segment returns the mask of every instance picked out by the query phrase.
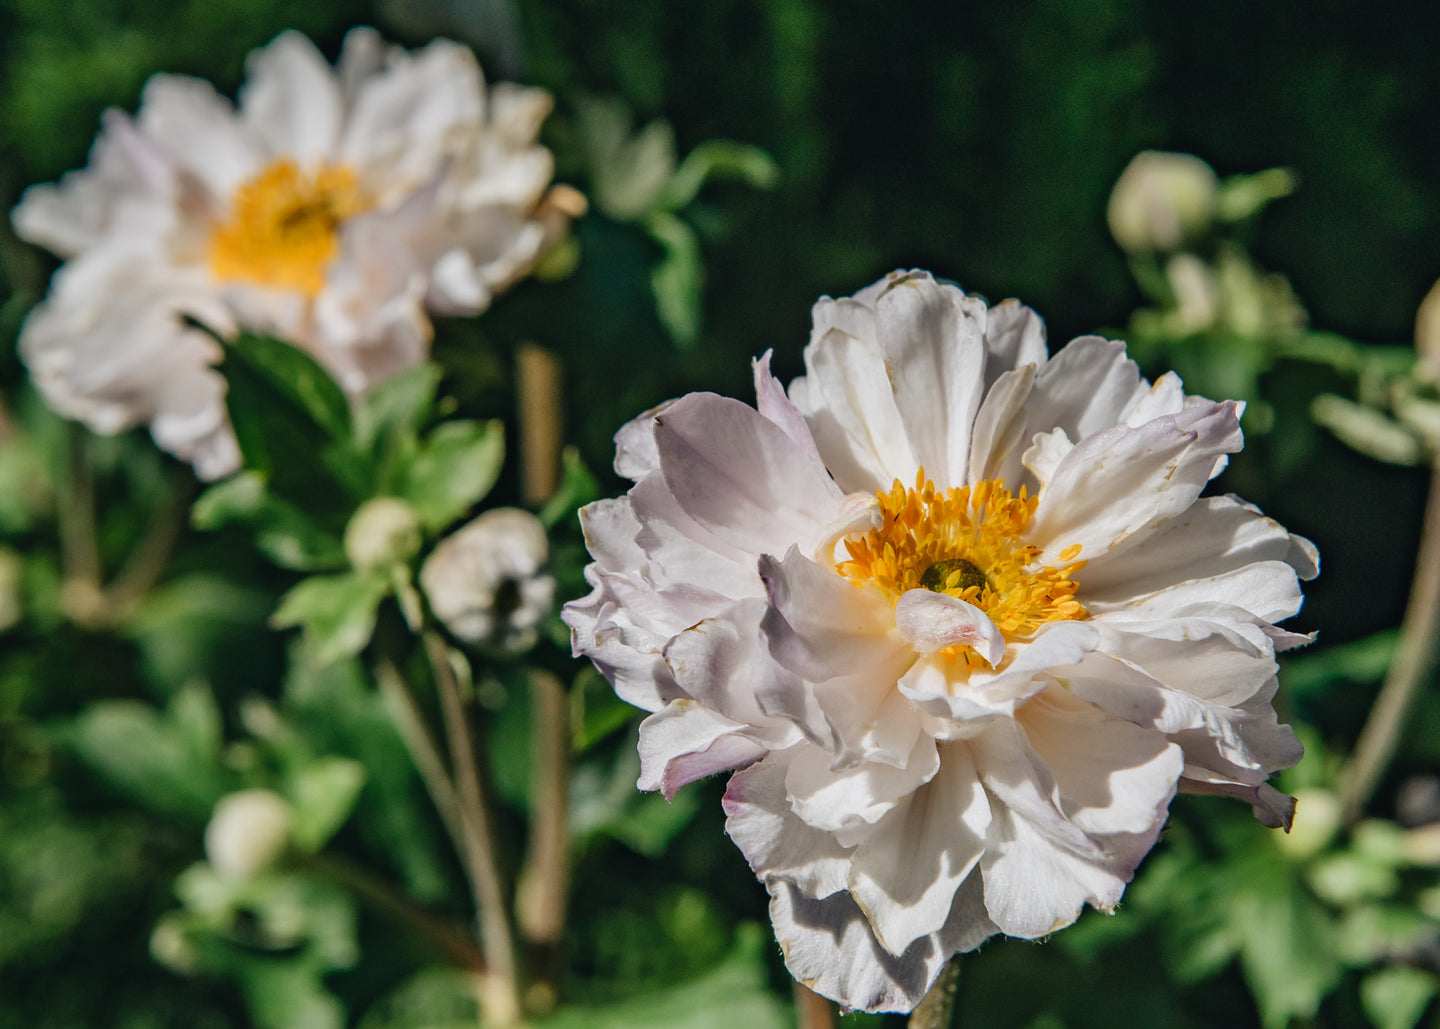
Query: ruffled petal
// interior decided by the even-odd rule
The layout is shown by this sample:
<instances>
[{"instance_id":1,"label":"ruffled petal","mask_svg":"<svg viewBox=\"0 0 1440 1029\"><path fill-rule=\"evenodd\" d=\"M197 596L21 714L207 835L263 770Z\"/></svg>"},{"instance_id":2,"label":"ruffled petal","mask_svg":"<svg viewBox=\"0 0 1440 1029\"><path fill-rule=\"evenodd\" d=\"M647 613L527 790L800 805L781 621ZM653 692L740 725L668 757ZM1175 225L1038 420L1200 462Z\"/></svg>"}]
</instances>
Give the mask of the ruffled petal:
<instances>
[{"instance_id":1,"label":"ruffled petal","mask_svg":"<svg viewBox=\"0 0 1440 1029\"><path fill-rule=\"evenodd\" d=\"M247 81L240 94L240 117L251 133L265 144L271 157L291 157L303 168L312 168L330 157L338 140L342 115L342 98L334 74L311 42L301 34L291 31L280 34L270 45L252 52L246 61Z\"/></svg>"}]
</instances>

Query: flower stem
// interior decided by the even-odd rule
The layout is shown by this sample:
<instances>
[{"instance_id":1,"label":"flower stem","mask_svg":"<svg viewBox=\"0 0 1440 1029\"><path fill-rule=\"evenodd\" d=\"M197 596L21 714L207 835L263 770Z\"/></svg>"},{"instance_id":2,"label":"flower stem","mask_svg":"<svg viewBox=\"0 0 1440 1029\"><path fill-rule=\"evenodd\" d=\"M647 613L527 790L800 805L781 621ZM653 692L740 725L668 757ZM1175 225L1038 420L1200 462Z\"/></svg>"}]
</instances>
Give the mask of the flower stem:
<instances>
[{"instance_id":1,"label":"flower stem","mask_svg":"<svg viewBox=\"0 0 1440 1029\"><path fill-rule=\"evenodd\" d=\"M89 464L84 430L73 422L65 425L66 452L57 515L64 574L62 593L62 605L67 615L80 625L91 626L97 621L102 605L101 589L102 575L96 531L93 475Z\"/></svg>"},{"instance_id":2,"label":"flower stem","mask_svg":"<svg viewBox=\"0 0 1440 1029\"><path fill-rule=\"evenodd\" d=\"M169 561L169 557L185 528L195 490L195 480L187 471L172 477L166 505L154 517L145 535L128 557L116 576L102 593L107 616L113 624L124 620L160 577Z\"/></svg>"},{"instance_id":3,"label":"flower stem","mask_svg":"<svg viewBox=\"0 0 1440 1029\"><path fill-rule=\"evenodd\" d=\"M568 792L570 739L567 692L561 680L545 670L532 669L530 676L533 725L532 761L533 791L528 847L517 890L517 912L520 926L528 942L540 949L537 969L545 969L557 955L564 928L569 866L568 841ZM536 984L544 988L543 979L552 978L542 973Z\"/></svg>"},{"instance_id":4,"label":"flower stem","mask_svg":"<svg viewBox=\"0 0 1440 1029\"><path fill-rule=\"evenodd\" d=\"M484 954L467 935L446 921L417 905L390 884L363 867L345 858L329 854L317 854L306 859L306 864L347 888L377 910L431 942L456 966L483 974L487 968Z\"/></svg>"},{"instance_id":5,"label":"flower stem","mask_svg":"<svg viewBox=\"0 0 1440 1029\"><path fill-rule=\"evenodd\" d=\"M450 750L464 834L462 857L476 904L481 942L489 966L482 996L484 1024L497 1027L516 1025L521 1017L516 944L506 905L506 892L499 864L494 823L481 776L476 739L446 644L434 628L422 629L422 640L434 674Z\"/></svg>"},{"instance_id":6,"label":"flower stem","mask_svg":"<svg viewBox=\"0 0 1440 1029\"><path fill-rule=\"evenodd\" d=\"M1402 623L1399 642L1381 689L1357 743L1354 754L1341 776L1341 798L1347 824L1358 820L1399 744L1409 713L1422 685L1434 674L1440 654L1440 464L1433 467L1410 595Z\"/></svg>"},{"instance_id":7,"label":"flower stem","mask_svg":"<svg viewBox=\"0 0 1440 1029\"><path fill-rule=\"evenodd\" d=\"M375 673L383 702L395 725L457 851L463 855L465 835L457 791L446 770L443 757L408 686L392 660L383 657L377 664Z\"/></svg>"},{"instance_id":8,"label":"flower stem","mask_svg":"<svg viewBox=\"0 0 1440 1029\"><path fill-rule=\"evenodd\" d=\"M960 955L955 955L947 963L928 992L911 1014L908 1023L909 1029L949 1029L953 1020L960 968Z\"/></svg>"},{"instance_id":9,"label":"flower stem","mask_svg":"<svg viewBox=\"0 0 1440 1029\"><path fill-rule=\"evenodd\" d=\"M538 505L549 499L557 488L563 434L561 396L562 381L560 361L552 352L534 343L520 345L516 358L517 403L520 434L522 497L526 505Z\"/></svg>"},{"instance_id":10,"label":"flower stem","mask_svg":"<svg viewBox=\"0 0 1440 1029\"><path fill-rule=\"evenodd\" d=\"M836 1029L836 1012L834 1003L803 985L797 982L792 985L797 1018L797 1029Z\"/></svg>"}]
</instances>

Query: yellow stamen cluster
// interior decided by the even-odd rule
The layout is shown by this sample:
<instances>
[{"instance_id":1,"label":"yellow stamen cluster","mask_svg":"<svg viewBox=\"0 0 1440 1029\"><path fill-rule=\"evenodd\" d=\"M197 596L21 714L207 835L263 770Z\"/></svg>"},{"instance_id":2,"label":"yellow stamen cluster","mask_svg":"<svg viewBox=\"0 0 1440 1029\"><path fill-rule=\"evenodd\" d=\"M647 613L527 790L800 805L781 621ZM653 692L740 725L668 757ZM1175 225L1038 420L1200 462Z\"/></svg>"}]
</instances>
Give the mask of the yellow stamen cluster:
<instances>
[{"instance_id":1,"label":"yellow stamen cluster","mask_svg":"<svg viewBox=\"0 0 1440 1029\"><path fill-rule=\"evenodd\" d=\"M275 161L235 190L228 218L216 227L209 241L209 267L218 280L298 291L312 297L323 289L326 270L339 249L339 227L348 219L369 208L353 170L343 165L324 166L312 173L303 172L292 160Z\"/></svg>"},{"instance_id":2,"label":"yellow stamen cluster","mask_svg":"<svg viewBox=\"0 0 1440 1029\"><path fill-rule=\"evenodd\" d=\"M875 584L895 600L911 589L926 588L961 599L984 611L1008 640L1028 637L1046 622L1083 619L1087 613L1075 597L1078 587L1072 576L1085 565L1078 558L1080 546L1067 547L1059 556L1065 565L1034 567L1040 548L1021 539L1040 498L1028 496L1024 487L1014 496L997 479L939 492L921 469L912 490L896 480L890 491L878 493L883 520L882 527L843 542L849 558L836 564L840 573L858 585ZM963 657L974 667L986 664L968 647L958 647L948 656Z\"/></svg>"}]
</instances>

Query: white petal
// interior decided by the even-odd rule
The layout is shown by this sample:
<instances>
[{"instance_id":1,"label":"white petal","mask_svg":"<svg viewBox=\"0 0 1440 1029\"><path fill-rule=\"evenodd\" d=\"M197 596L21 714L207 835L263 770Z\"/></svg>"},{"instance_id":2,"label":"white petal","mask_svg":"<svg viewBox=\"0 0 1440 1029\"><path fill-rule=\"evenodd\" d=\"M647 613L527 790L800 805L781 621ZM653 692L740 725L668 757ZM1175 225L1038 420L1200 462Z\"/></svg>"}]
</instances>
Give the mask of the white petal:
<instances>
[{"instance_id":1,"label":"white petal","mask_svg":"<svg viewBox=\"0 0 1440 1029\"><path fill-rule=\"evenodd\" d=\"M1127 544L1137 533L1189 508L1211 476L1217 455L1240 449L1241 441L1236 404L1230 402L1186 410L1180 416L1159 418L1136 429L1114 427L1080 440L1060 462L1041 498L1027 533L1030 541L1046 549L1040 560L1046 563L1058 563L1058 553L1073 545L1081 545L1081 559L1098 559L1109 551Z\"/></svg>"},{"instance_id":2,"label":"white petal","mask_svg":"<svg viewBox=\"0 0 1440 1029\"><path fill-rule=\"evenodd\" d=\"M985 374L985 387L988 394L1005 374L1032 366L1037 369L1048 361L1044 323L1034 311L1010 298L992 307L987 312L985 332L987 355Z\"/></svg>"},{"instance_id":3,"label":"white petal","mask_svg":"<svg viewBox=\"0 0 1440 1029\"><path fill-rule=\"evenodd\" d=\"M1267 622L1277 622L1298 612L1302 599L1294 569L1282 561L1259 561L1225 573L1186 581L1123 601L1108 601L1081 594L1091 614L1118 623L1123 619L1150 620L1200 614L1219 605L1241 610Z\"/></svg>"},{"instance_id":4,"label":"white petal","mask_svg":"<svg viewBox=\"0 0 1440 1029\"><path fill-rule=\"evenodd\" d=\"M793 814L786 795L785 780L788 767L798 748L771 752L762 760L733 774L727 786L723 802L726 818L726 830L760 879L781 878L794 884L809 897L823 898L844 889L851 855L831 833L811 827Z\"/></svg>"},{"instance_id":5,"label":"white petal","mask_svg":"<svg viewBox=\"0 0 1440 1029\"><path fill-rule=\"evenodd\" d=\"M216 197L229 199L237 187L260 170L268 160L264 147L237 118L230 104L221 98L209 84L198 79L156 74L150 78L143 91L139 116L139 129L163 148L171 158L194 173Z\"/></svg>"},{"instance_id":6,"label":"white petal","mask_svg":"<svg viewBox=\"0 0 1440 1029\"><path fill-rule=\"evenodd\" d=\"M921 654L929 655L950 647L966 645L971 647L992 666L998 666L1005 652L1005 637L984 612L964 600L925 589L908 590L896 603L895 614L896 626L902 636Z\"/></svg>"},{"instance_id":7,"label":"white petal","mask_svg":"<svg viewBox=\"0 0 1440 1029\"><path fill-rule=\"evenodd\" d=\"M888 954L876 940L865 917L848 893L839 893L819 901L805 896L798 888L780 879L766 883L771 895L770 916L789 971L797 981L825 997L836 1000L845 1007L865 1011L910 1011L923 997L950 954L941 952L932 937L917 942L900 958Z\"/></svg>"},{"instance_id":8,"label":"white petal","mask_svg":"<svg viewBox=\"0 0 1440 1029\"><path fill-rule=\"evenodd\" d=\"M983 323L970 310L972 304L958 288L911 275L897 281L879 297L876 305L878 337L883 350L894 397L913 455L941 489L963 484L969 471L971 428L980 404L986 351L982 339ZM911 481L897 469L894 473L905 482Z\"/></svg>"},{"instance_id":9,"label":"white petal","mask_svg":"<svg viewBox=\"0 0 1440 1029\"><path fill-rule=\"evenodd\" d=\"M792 399L805 416L826 466L845 492L887 490L895 479L913 483L919 464L910 447L891 384L884 355L873 335L860 339L833 328L809 346L805 354L807 373L804 389L797 394L792 384Z\"/></svg>"},{"instance_id":10,"label":"white petal","mask_svg":"<svg viewBox=\"0 0 1440 1029\"><path fill-rule=\"evenodd\" d=\"M1057 689L1033 699L1017 715L1032 746L1054 774L1063 813L1076 826L1090 834L1146 834L1159 825L1185 761L1179 747L1167 741L1163 734L1105 714Z\"/></svg>"},{"instance_id":11,"label":"white petal","mask_svg":"<svg viewBox=\"0 0 1440 1029\"><path fill-rule=\"evenodd\" d=\"M1010 483L1018 475L1020 467L1016 456L1027 420L1024 404L1033 385L1036 365L1028 364L999 376L986 395L976 416L969 467L969 482L973 483L999 477Z\"/></svg>"},{"instance_id":12,"label":"white petal","mask_svg":"<svg viewBox=\"0 0 1440 1029\"><path fill-rule=\"evenodd\" d=\"M771 350L767 350L753 365L758 412L775 424L818 465L821 460L813 438L802 414L787 396L783 387L770 371Z\"/></svg>"},{"instance_id":13,"label":"white petal","mask_svg":"<svg viewBox=\"0 0 1440 1029\"><path fill-rule=\"evenodd\" d=\"M615 434L616 453L614 468L617 474L637 482L659 467L659 459L654 439L654 419L674 402L667 401L626 422Z\"/></svg>"},{"instance_id":14,"label":"white petal","mask_svg":"<svg viewBox=\"0 0 1440 1029\"><path fill-rule=\"evenodd\" d=\"M1124 342L1105 340L1095 335L1075 339L1053 356L1039 371L1027 407L1031 414L1031 432L1062 428L1075 440L1118 424L1148 390L1135 364L1126 357Z\"/></svg>"},{"instance_id":15,"label":"white petal","mask_svg":"<svg viewBox=\"0 0 1440 1029\"><path fill-rule=\"evenodd\" d=\"M334 74L311 42L296 31L284 32L266 47L252 52L246 61L247 81L240 94L241 118L257 139L263 140L272 157L290 156L303 168L311 168L330 158L339 136L342 99Z\"/></svg>"},{"instance_id":16,"label":"white petal","mask_svg":"<svg viewBox=\"0 0 1440 1029\"><path fill-rule=\"evenodd\" d=\"M722 539L753 553L782 553L797 540L813 547L820 529L833 517L842 496L823 468L806 455L781 429L744 403L710 394L693 394L672 404L656 417L654 433L662 472L673 496L687 514Z\"/></svg>"},{"instance_id":17,"label":"white petal","mask_svg":"<svg viewBox=\"0 0 1440 1029\"><path fill-rule=\"evenodd\" d=\"M863 824L872 825L918 787L931 779L939 768L939 758L934 740L922 737L916 740L905 767L868 763L837 771L831 767L831 758L825 751L812 747L801 748L789 766L786 778L787 796L796 815L815 828L831 831L859 828Z\"/></svg>"},{"instance_id":18,"label":"white petal","mask_svg":"<svg viewBox=\"0 0 1440 1029\"><path fill-rule=\"evenodd\" d=\"M902 955L916 940L941 930L949 919L955 893L981 858L990 821L990 808L965 744L946 744L942 752L940 771L926 784L915 791L881 819L872 835L855 849L849 879L851 893L871 923L878 941L893 955Z\"/></svg>"}]
</instances>

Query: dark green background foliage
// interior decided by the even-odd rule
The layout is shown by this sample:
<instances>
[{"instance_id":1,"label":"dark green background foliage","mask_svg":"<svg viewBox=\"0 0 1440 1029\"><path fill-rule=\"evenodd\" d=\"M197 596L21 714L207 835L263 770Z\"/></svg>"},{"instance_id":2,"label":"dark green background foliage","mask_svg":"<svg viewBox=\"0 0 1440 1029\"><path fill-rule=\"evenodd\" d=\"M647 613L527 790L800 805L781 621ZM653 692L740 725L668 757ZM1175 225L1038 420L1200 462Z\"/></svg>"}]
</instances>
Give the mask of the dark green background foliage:
<instances>
[{"instance_id":1,"label":"dark green background foliage","mask_svg":"<svg viewBox=\"0 0 1440 1029\"><path fill-rule=\"evenodd\" d=\"M547 87L558 97L547 131L561 180L594 192L580 140L583 103L616 97L643 124L662 117L674 126L678 155L717 137L761 147L779 167L772 190L714 180L678 215L702 243L698 338L679 348L657 316L649 279L662 245L597 207L576 226L581 263L563 282L522 284L478 321L441 325L435 347L460 416L515 424L508 353L527 338L556 349L565 361L568 437L609 494L610 434L639 411L692 388L746 396L752 357L772 348L781 379L797 374L815 297L850 293L896 267L926 267L994 300L1017 295L1047 318L1052 343L1126 323L1141 297L1104 221L1108 190L1133 154L1145 148L1193 151L1225 175L1287 165L1301 185L1248 230L1257 261L1289 276L1314 325L1369 343L1407 343L1417 303L1440 273L1439 7L1391 0L1178 4L1157 0L1041 0L1035 4L881 3L762 0L433 0L289 4L273 0L0 0L0 208L11 208L24 188L82 164L104 107L133 110L147 75L160 70L201 75L233 91L247 52L286 28L302 29L333 57L348 27L367 23L412 46L444 34L475 46L489 74ZM43 607L0 641L0 1026L241 1027L248 1009L232 985L177 976L149 960L146 943L179 871L200 858L200 834L213 797L246 781L246 760L283 763L296 757L229 755L212 783L189 776L193 752L243 737L242 702L264 697L325 746L370 766L360 810L378 830L342 829L336 848L378 862L418 900L463 921L463 889L418 788L363 685L285 681L285 643L264 622L293 576L253 559L228 531L187 534L159 595L121 632L82 631ZM1048 946L995 941L966 963L960 1000L965 1025L1281 1025L1330 992L1316 1024L1351 1025L1372 1009L1327 943L1331 913L1248 822L1242 805L1187 800L1117 920L1091 914ZM563 1025L656 1025L744 995L749 1025L784 1024L788 982L764 932L764 894L723 834L716 781L687 788L672 806L630 790L636 770L623 707L552 645L538 657L584 696L583 754L574 789L582 823L564 981L570 998L594 1006ZM1362 641L1400 620L1424 488L1421 473L1382 467L1313 432L1252 437L1224 483L1318 543L1327 563L1298 622L1330 645ZM1297 668L1281 707L1308 726L1315 767L1290 786L1326 783L1325 754L1348 750L1385 666L1373 642ZM360 965L325 980L357 1024L411 1026L434 1014L436 990L387 995L434 957L362 913ZM185 475L138 434L88 444L106 517L101 556L122 552L150 514L167 476ZM10 416L49 427L42 452L58 464L64 433L35 410L12 339L55 265L0 228L0 387ZM43 468L0 467L0 530L14 549L54 553L55 527L38 516L54 487ZM527 717L496 670L496 780L516 830L528 803L521 768ZM1305 424L1310 397L1343 386L1331 372L1282 360L1264 369L1261 389L1283 425ZM157 748L141 753L185 789L158 798L131 787L108 739L133 740L123 701L143 701ZM1389 816L1397 783L1440 762L1440 708L1432 690L1374 808ZM189 737L175 706L198 667L218 696L216 736ZM563 588L578 594L578 532L561 527L556 543ZM43 598L59 573L33 560L25 589ZM1225 881L1185 869L1232 854ZM516 502L510 461L491 501ZM91 700L123 703L79 716Z\"/></svg>"}]
</instances>

